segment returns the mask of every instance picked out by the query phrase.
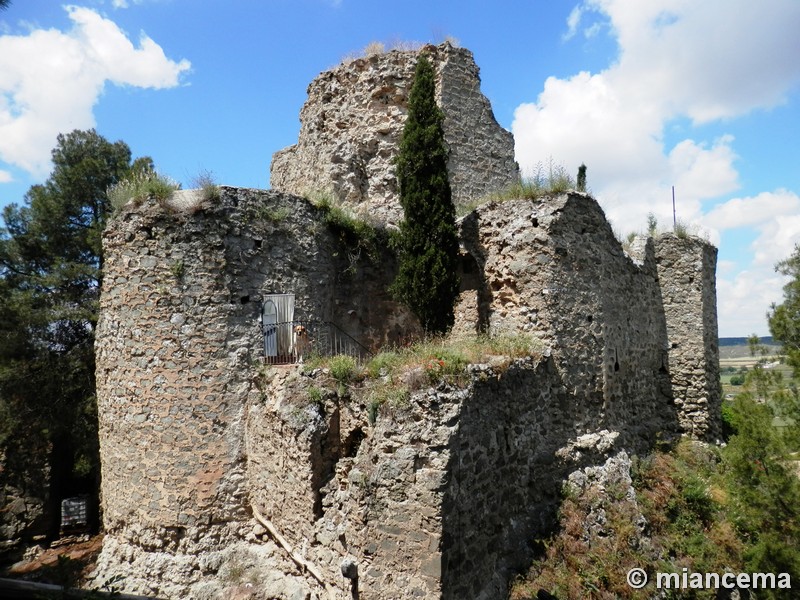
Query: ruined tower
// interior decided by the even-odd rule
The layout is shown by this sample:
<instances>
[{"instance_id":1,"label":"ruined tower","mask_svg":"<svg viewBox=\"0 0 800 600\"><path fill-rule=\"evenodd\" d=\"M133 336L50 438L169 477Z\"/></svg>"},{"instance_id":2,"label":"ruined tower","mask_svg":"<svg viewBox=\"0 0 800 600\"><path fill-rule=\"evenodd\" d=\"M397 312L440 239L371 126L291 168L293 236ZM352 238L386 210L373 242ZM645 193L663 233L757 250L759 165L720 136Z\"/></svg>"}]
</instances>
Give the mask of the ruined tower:
<instances>
[{"instance_id":1,"label":"ruined tower","mask_svg":"<svg viewBox=\"0 0 800 600\"><path fill-rule=\"evenodd\" d=\"M445 43L438 46L427 45L418 51L392 51L359 58L322 73L308 86L308 98L300 113L301 127L298 143L275 153L271 167L271 187L276 190L302 195L318 192L330 193L336 200L361 215L370 215L384 222L397 223L402 216L393 164L407 111L407 97L411 87L416 61L421 51L428 55L437 72L437 100L444 113L444 133L450 152L448 170L455 204L464 204L502 189L519 180L519 170L514 158L513 136L496 122L488 99L481 93L479 71L470 51Z\"/></svg>"}]
</instances>

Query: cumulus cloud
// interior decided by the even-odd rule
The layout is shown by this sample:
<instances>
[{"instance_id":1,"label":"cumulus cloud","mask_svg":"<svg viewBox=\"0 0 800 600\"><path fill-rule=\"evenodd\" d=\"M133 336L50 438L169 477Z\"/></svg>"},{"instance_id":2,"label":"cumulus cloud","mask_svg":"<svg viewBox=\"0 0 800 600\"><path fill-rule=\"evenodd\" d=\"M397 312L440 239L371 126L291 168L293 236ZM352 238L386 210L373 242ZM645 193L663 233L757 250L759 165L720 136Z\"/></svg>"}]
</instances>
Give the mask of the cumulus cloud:
<instances>
[{"instance_id":1,"label":"cumulus cloud","mask_svg":"<svg viewBox=\"0 0 800 600\"><path fill-rule=\"evenodd\" d=\"M766 334L765 315L768 307L774 302L780 302L786 278L774 271L775 264L788 257L795 245L800 243L800 196L788 190L779 190L772 192L764 192L752 197L733 198L716 206L701 219L708 228L722 233L743 229L754 230L756 234L748 249L752 258L744 268L732 261L721 261L718 265L717 291L722 335L736 336L752 333Z\"/></svg>"},{"instance_id":2,"label":"cumulus cloud","mask_svg":"<svg viewBox=\"0 0 800 600\"><path fill-rule=\"evenodd\" d=\"M711 143L687 139L670 148L665 147L664 128L672 119L689 117L696 123L742 115L752 110L777 105L800 79L800 63L794 59L800 49L794 26L800 19L800 4L794 0L767 0L757 4L744 0L710 0L700 3L683 0L585 0L568 16L566 37L574 36L589 11L606 18L620 49L617 61L598 74L582 72L567 79L549 78L536 101L518 106L512 127L517 143L517 158L524 171L551 156L570 167L585 162L592 170L591 185L600 197L610 188L609 205L639 207L633 211L621 211L639 220L674 184L689 204L734 191L738 185L732 137L726 137ZM634 188L641 182L651 191L643 197L614 187L621 179Z\"/></svg>"},{"instance_id":3,"label":"cumulus cloud","mask_svg":"<svg viewBox=\"0 0 800 600\"><path fill-rule=\"evenodd\" d=\"M189 70L190 64L186 59L176 62L166 57L160 46L142 33L137 47L114 22L87 8L68 6L66 10L73 24L71 30L63 32L55 29L36 29L23 36L7 35L0 37L0 159L38 176L46 174L49 169L50 151L59 132L93 127L95 123L92 110L107 82L146 88L162 89L179 85L182 74Z\"/></svg>"},{"instance_id":4,"label":"cumulus cloud","mask_svg":"<svg viewBox=\"0 0 800 600\"><path fill-rule=\"evenodd\" d=\"M800 81L800 41L795 28L800 19L800 3L795 0L707 0L701 3L688 0L583 0L568 14L564 41L581 33L588 38L602 26L618 43L618 57L599 73L581 72L567 78L549 78L535 101L518 106L512 123L518 161L524 174L551 157L571 169L582 163L589 165L588 182L618 232L643 230L648 212L653 212L662 224L672 223L671 187L675 185L679 219L701 225L717 244L727 228L757 226L758 236L749 270L727 271L719 289L721 322L733 322L744 307L741 295L758 287L757 305L765 306L780 297L781 278L771 271L772 262L788 255L798 238L797 195L780 191L729 201L704 215L706 205L740 188L734 137L726 135L710 140L687 136L667 144L665 130L678 119L695 126L713 121L721 122L781 104ZM764 308L756 311L756 321L763 324ZM764 277L764 285L756 286L756 277Z\"/></svg>"},{"instance_id":5,"label":"cumulus cloud","mask_svg":"<svg viewBox=\"0 0 800 600\"><path fill-rule=\"evenodd\" d=\"M734 198L716 206L705 216L705 221L710 225L719 229L730 229L755 225L763 225L779 218L783 219L796 214L800 214L800 198L794 193L787 190L779 190L774 192L763 192L754 197Z\"/></svg>"},{"instance_id":6,"label":"cumulus cloud","mask_svg":"<svg viewBox=\"0 0 800 600\"><path fill-rule=\"evenodd\" d=\"M754 333L761 336L769 335L766 325L766 314L772 303L780 301L785 278L772 270L759 269L742 271L734 277L717 277L717 286L718 312L720 316L720 337L738 337Z\"/></svg>"}]
</instances>

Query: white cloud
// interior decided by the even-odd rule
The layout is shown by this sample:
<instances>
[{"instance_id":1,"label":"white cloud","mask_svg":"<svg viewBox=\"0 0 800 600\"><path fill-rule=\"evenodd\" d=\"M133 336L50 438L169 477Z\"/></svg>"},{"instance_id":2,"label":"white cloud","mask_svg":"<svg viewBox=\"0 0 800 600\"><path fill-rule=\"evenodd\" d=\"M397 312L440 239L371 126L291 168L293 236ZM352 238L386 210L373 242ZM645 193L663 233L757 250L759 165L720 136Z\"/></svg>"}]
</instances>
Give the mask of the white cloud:
<instances>
[{"instance_id":1,"label":"white cloud","mask_svg":"<svg viewBox=\"0 0 800 600\"><path fill-rule=\"evenodd\" d=\"M13 181L14 180L12 174L8 171L4 170L0 170L0 183L9 183Z\"/></svg>"},{"instance_id":2,"label":"white cloud","mask_svg":"<svg viewBox=\"0 0 800 600\"><path fill-rule=\"evenodd\" d=\"M567 40L571 39L576 33L580 24L583 10L582 6L578 5L571 11L567 19L568 31L563 35L562 39Z\"/></svg>"},{"instance_id":3,"label":"white cloud","mask_svg":"<svg viewBox=\"0 0 800 600\"><path fill-rule=\"evenodd\" d=\"M731 146L734 137L727 135L715 141L710 149L706 143L698 143L688 139L677 144L669 153L669 161L673 180L677 188L691 194L694 199L700 200L718 197L723 194L735 191L739 187L738 172L732 167L736 156Z\"/></svg>"},{"instance_id":4,"label":"white cloud","mask_svg":"<svg viewBox=\"0 0 800 600\"><path fill-rule=\"evenodd\" d=\"M769 269L744 270L734 276L717 277L717 297L720 328L719 333L721 337L738 337L755 333L759 335L769 335L765 319L767 311L773 302L781 303L782 289L786 278Z\"/></svg>"},{"instance_id":5,"label":"white cloud","mask_svg":"<svg viewBox=\"0 0 800 600\"><path fill-rule=\"evenodd\" d=\"M794 60L800 49L794 26L800 21L800 3L795 0L765 0L762 4L743 0L709 0L700 3L687 0L587 0L572 10L567 22L567 36L574 35L588 10L606 17L619 45L619 60L598 74L582 72L567 79L549 78L536 101L518 106L512 127L516 140L516 153L523 172L551 157L573 169L582 162L589 166L589 185L610 213L622 215L624 228L640 226L647 212L662 205L673 184L681 201L683 218L699 218L701 202L734 191L738 186L733 139L727 135L713 142L687 139L668 149L664 143L664 126L674 118L688 117L698 122L736 116L781 102L788 90L800 80L800 62Z\"/></svg>"},{"instance_id":6,"label":"white cloud","mask_svg":"<svg viewBox=\"0 0 800 600\"><path fill-rule=\"evenodd\" d=\"M641 89L651 100L660 99L666 109L689 116L699 122L744 114L756 107L774 106L784 100L786 92L800 76L800 65L795 59L799 48L796 32L800 16L800 4L795 0L765 0L756 3L749 0L707 0L700 2L689 0L587 0L585 6L607 15L618 38L620 49L620 61L612 70L623 75L623 82Z\"/></svg>"},{"instance_id":7,"label":"white cloud","mask_svg":"<svg viewBox=\"0 0 800 600\"><path fill-rule=\"evenodd\" d=\"M181 74L189 70L191 64L186 60L176 62L167 58L159 45L142 33L137 48L116 24L90 9L70 5L66 9L73 24L72 30L64 32L53 29L37 29L24 36L0 36L0 159L41 177L49 170L50 151L59 132L94 127L93 107L100 96L107 81L115 84L158 89L179 86Z\"/></svg>"},{"instance_id":8,"label":"white cloud","mask_svg":"<svg viewBox=\"0 0 800 600\"><path fill-rule=\"evenodd\" d=\"M782 219L795 214L800 214L800 197L795 193L785 190L779 190L774 192L764 192L752 197L732 199L718 205L705 215L704 221L709 225L720 230L762 225L780 218Z\"/></svg>"},{"instance_id":9,"label":"white cloud","mask_svg":"<svg viewBox=\"0 0 800 600\"><path fill-rule=\"evenodd\" d=\"M703 224L718 231L745 229L753 229L758 233L750 245L751 260L745 269L736 269L737 265L731 261L721 261L718 265L717 289L719 320L725 330L720 335L739 336L755 332L763 335L767 334L765 316L768 307L773 303L782 301L782 288L787 279L774 271L775 264L789 256L800 241L800 196L787 190L778 190L774 192L764 192L752 197L735 198L718 205L702 218Z\"/></svg>"},{"instance_id":10,"label":"white cloud","mask_svg":"<svg viewBox=\"0 0 800 600\"><path fill-rule=\"evenodd\" d=\"M732 336L755 330L764 333L764 314L769 303L780 299L782 280L772 269L774 262L788 256L800 235L800 198L782 190L727 202L704 216L704 204L740 188L734 138L728 134L714 140L685 138L667 146L664 128L675 119L688 119L695 125L717 120L731 119L781 104L800 81L800 40L795 31L800 20L800 3L796 0L766 0L756 3L749 0L584 0L568 14L565 41L581 32L588 38L600 29L610 31L618 43L618 57L599 73L582 72L565 79L549 77L536 101L518 106L512 123L518 161L524 173L550 158L572 170L583 162L588 166L588 183L619 233L644 230L647 213L654 212L661 225L672 224L671 186L675 185L678 219L702 225L713 242L718 243L724 230L734 227L756 227L757 236L748 265L728 265L719 283L720 321Z\"/></svg>"}]
</instances>

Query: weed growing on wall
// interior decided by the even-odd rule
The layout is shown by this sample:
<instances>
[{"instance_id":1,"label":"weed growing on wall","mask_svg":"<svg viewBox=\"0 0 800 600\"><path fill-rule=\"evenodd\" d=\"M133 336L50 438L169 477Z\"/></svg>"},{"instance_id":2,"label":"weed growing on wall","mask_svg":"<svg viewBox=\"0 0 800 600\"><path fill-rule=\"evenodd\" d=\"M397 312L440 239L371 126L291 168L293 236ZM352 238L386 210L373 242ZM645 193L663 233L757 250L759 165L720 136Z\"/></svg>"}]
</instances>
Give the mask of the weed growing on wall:
<instances>
[{"instance_id":1,"label":"weed growing on wall","mask_svg":"<svg viewBox=\"0 0 800 600\"><path fill-rule=\"evenodd\" d=\"M192 184L195 189L200 189L204 201L218 202L221 197L221 192L219 186L215 180L212 172L207 170L203 170L193 179Z\"/></svg>"},{"instance_id":2,"label":"weed growing on wall","mask_svg":"<svg viewBox=\"0 0 800 600\"><path fill-rule=\"evenodd\" d=\"M478 199L470 203L459 206L458 215L463 216L480 206L489 202L503 202L511 200L524 199L534 200L554 194L562 193L575 189L581 190L564 166L556 163L550 158L546 166L543 162L537 163L530 176L524 177L519 181L503 189Z\"/></svg>"},{"instance_id":3,"label":"weed growing on wall","mask_svg":"<svg viewBox=\"0 0 800 600\"><path fill-rule=\"evenodd\" d=\"M351 356L315 357L306 360L303 371L309 374L319 370L327 371L331 379L338 387L338 394L344 397L348 386L357 383L367 398L368 418L372 424L383 406L393 410L401 410L407 406L413 391L444 382L451 385L466 385L470 379L466 369L469 364L485 363L491 359L495 369L502 369L510 365L515 359L541 355L544 345L536 338L527 334L518 334L492 337L429 338L402 348L388 348L378 353L366 364L360 365ZM317 396L317 391L312 388L308 391L310 399Z\"/></svg>"},{"instance_id":4,"label":"weed growing on wall","mask_svg":"<svg viewBox=\"0 0 800 600\"><path fill-rule=\"evenodd\" d=\"M149 170L141 170L134 172L117 183L109 187L107 191L107 196L113 208L117 211L129 202L138 205L148 199L154 199L162 203L167 201L180 186L174 181L168 177Z\"/></svg>"},{"instance_id":5,"label":"weed growing on wall","mask_svg":"<svg viewBox=\"0 0 800 600\"><path fill-rule=\"evenodd\" d=\"M379 239L383 232L369 223L352 215L348 210L338 204L331 193L322 191L316 191L308 194L307 198L322 212L322 221L337 238L348 260L348 266L345 273L352 275L363 253L373 261L377 260L379 255Z\"/></svg>"},{"instance_id":6,"label":"weed growing on wall","mask_svg":"<svg viewBox=\"0 0 800 600\"><path fill-rule=\"evenodd\" d=\"M346 355L338 355L330 358L329 367L331 376L341 385L346 385L353 381L359 372L357 363L353 357Z\"/></svg>"}]
</instances>

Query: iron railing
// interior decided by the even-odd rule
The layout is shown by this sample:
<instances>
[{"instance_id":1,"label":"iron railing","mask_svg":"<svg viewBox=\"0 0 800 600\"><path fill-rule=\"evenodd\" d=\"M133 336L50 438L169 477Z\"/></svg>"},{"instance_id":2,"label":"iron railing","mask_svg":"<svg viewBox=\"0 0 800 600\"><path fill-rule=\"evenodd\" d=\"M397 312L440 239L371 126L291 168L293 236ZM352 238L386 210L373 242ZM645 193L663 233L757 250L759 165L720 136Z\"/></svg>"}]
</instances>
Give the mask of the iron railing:
<instances>
[{"instance_id":1,"label":"iron railing","mask_svg":"<svg viewBox=\"0 0 800 600\"><path fill-rule=\"evenodd\" d=\"M264 361L268 364L292 364L304 361L313 356L347 355L362 361L371 354L367 348L332 322L301 320L273 323L263 323Z\"/></svg>"}]
</instances>

